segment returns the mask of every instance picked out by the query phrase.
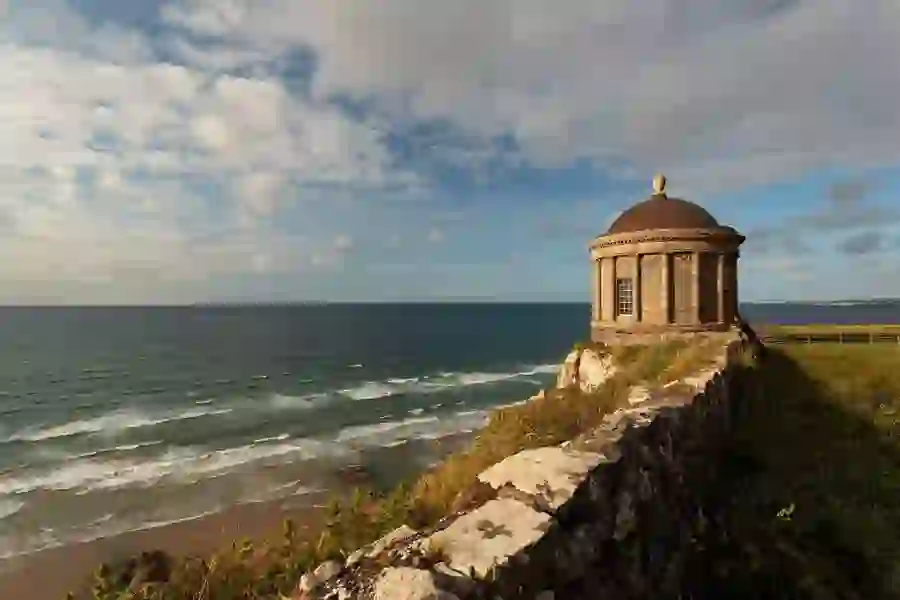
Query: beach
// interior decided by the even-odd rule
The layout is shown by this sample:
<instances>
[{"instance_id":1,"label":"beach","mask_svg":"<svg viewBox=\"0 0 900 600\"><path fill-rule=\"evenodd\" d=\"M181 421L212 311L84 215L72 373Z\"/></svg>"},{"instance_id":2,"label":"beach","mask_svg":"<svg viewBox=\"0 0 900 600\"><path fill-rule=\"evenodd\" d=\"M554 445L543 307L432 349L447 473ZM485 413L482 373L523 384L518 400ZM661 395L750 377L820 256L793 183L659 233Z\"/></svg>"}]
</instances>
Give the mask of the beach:
<instances>
[{"instance_id":1,"label":"beach","mask_svg":"<svg viewBox=\"0 0 900 600\"><path fill-rule=\"evenodd\" d=\"M277 540L281 533L283 520L288 517L294 520L300 532L314 528L320 523L320 510L312 506L302 507L279 501L233 506L208 516L139 531L132 531L111 537L41 551L31 555L9 559L0 564L0 598L7 600L62 600L69 591L77 591L79 586L90 585L90 574L103 562L114 561L150 550L161 550L173 556L204 555L229 545L232 541L247 538L258 540Z\"/></svg>"}]
</instances>

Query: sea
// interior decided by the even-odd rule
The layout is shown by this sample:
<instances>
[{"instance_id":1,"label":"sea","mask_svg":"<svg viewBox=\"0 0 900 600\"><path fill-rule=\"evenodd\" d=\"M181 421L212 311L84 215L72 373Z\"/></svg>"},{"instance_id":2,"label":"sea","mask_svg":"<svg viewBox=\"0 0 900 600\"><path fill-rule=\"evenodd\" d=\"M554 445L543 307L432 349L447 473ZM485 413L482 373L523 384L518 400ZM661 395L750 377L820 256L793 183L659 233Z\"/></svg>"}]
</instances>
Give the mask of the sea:
<instances>
[{"instance_id":1,"label":"sea","mask_svg":"<svg viewBox=\"0 0 900 600\"><path fill-rule=\"evenodd\" d=\"M0 308L0 559L194 518L244 503L305 498L334 484L333 473L386 449L419 444L403 461L408 470L425 469L440 457L432 442L482 428L491 409L522 401L553 382L562 359L574 343L586 337L589 307L583 304L454 304L340 304L261 306ZM851 302L834 304L759 304L742 306L743 315L753 323L856 322L900 322L900 303Z\"/></svg>"}]
</instances>

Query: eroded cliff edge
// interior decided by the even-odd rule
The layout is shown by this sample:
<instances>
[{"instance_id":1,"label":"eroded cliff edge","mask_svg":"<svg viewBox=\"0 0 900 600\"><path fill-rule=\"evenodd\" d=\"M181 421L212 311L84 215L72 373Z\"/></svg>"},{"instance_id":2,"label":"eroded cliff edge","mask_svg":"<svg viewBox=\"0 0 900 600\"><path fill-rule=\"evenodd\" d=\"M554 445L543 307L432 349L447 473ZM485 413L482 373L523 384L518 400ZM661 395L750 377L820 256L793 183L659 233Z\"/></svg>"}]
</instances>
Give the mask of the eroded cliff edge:
<instances>
[{"instance_id":1,"label":"eroded cliff edge","mask_svg":"<svg viewBox=\"0 0 900 600\"><path fill-rule=\"evenodd\" d=\"M304 577L291 599L369 599L386 600L494 598L533 598L630 597L658 589L676 589L685 570L678 560L682 549L690 546L704 519L696 491L715 478L721 449L737 409L731 382L746 363L748 341L736 333L713 335L698 341L711 350L706 361L673 370L670 380L641 381L629 388L625 405L603 417L599 426L561 444L528 449L508 457L482 472L473 488L463 492L454 512L422 532L405 526L340 560L323 563ZM577 348L565 359L556 388L591 393L610 383L626 356L614 360L609 348ZM591 596L585 596L585 580L591 580Z\"/></svg>"}]
</instances>

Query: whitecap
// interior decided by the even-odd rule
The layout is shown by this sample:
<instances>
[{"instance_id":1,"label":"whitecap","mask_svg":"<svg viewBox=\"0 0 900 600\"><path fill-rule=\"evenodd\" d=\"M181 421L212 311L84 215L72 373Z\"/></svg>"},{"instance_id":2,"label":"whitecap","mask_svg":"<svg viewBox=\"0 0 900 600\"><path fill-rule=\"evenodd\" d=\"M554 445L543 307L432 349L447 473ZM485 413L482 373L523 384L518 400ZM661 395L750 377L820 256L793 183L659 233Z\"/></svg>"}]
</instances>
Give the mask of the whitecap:
<instances>
[{"instance_id":1,"label":"whitecap","mask_svg":"<svg viewBox=\"0 0 900 600\"><path fill-rule=\"evenodd\" d=\"M0 495L25 493L40 489L60 491L75 490L81 494L99 490L107 490L133 486L149 486L168 479L183 483L195 482L204 477L223 473L249 463L276 458L307 459L322 455L329 449L324 442L311 439L303 439L288 443L251 444L212 452L190 447L175 447L156 457L141 460L115 459L103 461L90 457L68 461L64 465L53 468L36 469L29 472L18 472L16 476L0 477Z\"/></svg>"},{"instance_id":2,"label":"whitecap","mask_svg":"<svg viewBox=\"0 0 900 600\"><path fill-rule=\"evenodd\" d=\"M329 393L319 393L297 396L275 393L269 396L269 404L273 407L279 409L292 409L299 408L308 409L314 407L319 406L329 399Z\"/></svg>"},{"instance_id":3,"label":"whitecap","mask_svg":"<svg viewBox=\"0 0 900 600\"><path fill-rule=\"evenodd\" d=\"M287 433L283 433L276 436L266 437L257 439L253 441L253 445L260 444L275 441L282 441L286 440L291 436Z\"/></svg>"},{"instance_id":4,"label":"whitecap","mask_svg":"<svg viewBox=\"0 0 900 600\"><path fill-rule=\"evenodd\" d=\"M340 390L339 394L349 397L355 400L371 400L391 396L397 394L400 390L395 386L388 384L377 382L367 382L357 387Z\"/></svg>"},{"instance_id":5,"label":"whitecap","mask_svg":"<svg viewBox=\"0 0 900 600\"><path fill-rule=\"evenodd\" d=\"M60 425L38 428L32 427L21 430L8 437L5 441L25 441L34 442L100 432L106 433L158 425L169 422L221 415L229 413L232 409L209 409L195 408L155 416L146 414L133 410L119 410L96 417L82 420L73 421Z\"/></svg>"},{"instance_id":6,"label":"whitecap","mask_svg":"<svg viewBox=\"0 0 900 600\"><path fill-rule=\"evenodd\" d=\"M0 520L4 519L17 513L25 506L25 502L17 500L0 498Z\"/></svg>"}]
</instances>

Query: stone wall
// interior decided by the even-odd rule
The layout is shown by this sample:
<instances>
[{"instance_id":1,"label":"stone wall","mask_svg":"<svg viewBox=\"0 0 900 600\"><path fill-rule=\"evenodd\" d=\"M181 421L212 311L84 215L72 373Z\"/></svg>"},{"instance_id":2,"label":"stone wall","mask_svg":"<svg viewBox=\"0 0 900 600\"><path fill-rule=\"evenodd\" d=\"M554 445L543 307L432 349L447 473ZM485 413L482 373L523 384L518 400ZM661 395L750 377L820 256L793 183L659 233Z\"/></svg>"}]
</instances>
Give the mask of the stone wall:
<instances>
[{"instance_id":1,"label":"stone wall","mask_svg":"<svg viewBox=\"0 0 900 600\"><path fill-rule=\"evenodd\" d=\"M722 444L727 440L736 405L732 387L745 342L734 337L723 341L722 353L715 364L702 372L654 391L641 387L632 388L628 406L607 416L597 430L560 445L521 451L484 471L477 482L477 506L446 518L430 531L417 532L405 527L350 556L345 563L326 563L304 579L294 598L372 598L383 600L495 598L514 599L675 597L687 573L683 558L705 522L698 492L716 478Z\"/></svg>"}]
</instances>

